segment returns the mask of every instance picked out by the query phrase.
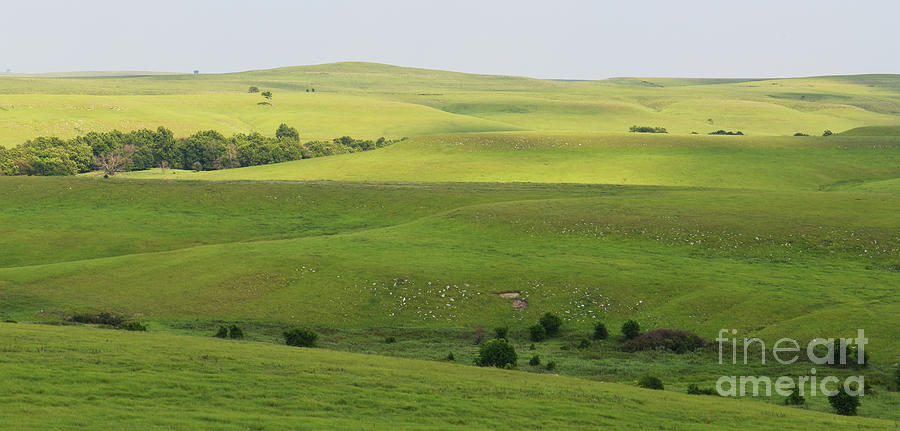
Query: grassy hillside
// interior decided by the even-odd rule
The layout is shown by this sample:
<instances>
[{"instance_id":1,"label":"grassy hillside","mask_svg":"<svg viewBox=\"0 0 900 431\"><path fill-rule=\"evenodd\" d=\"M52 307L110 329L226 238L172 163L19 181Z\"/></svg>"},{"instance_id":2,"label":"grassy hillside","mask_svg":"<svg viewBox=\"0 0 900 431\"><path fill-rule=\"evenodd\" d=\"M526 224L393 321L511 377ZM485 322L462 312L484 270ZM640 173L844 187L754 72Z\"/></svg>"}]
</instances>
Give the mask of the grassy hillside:
<instances>
[{"instance_id":1,"label":"grassy hillside","mask_svg":"<svg viewBox=\"0 0 900 431\"><path fill-rule=\"evenodd\" d=\"M767 337L793 336L799 338L852 333L860 326L872 335L872 357L887 361L900 350L892 334L897 316L900 306L892 292L900 281L895 267L900 240L894 217L900 206L894 195L802 192L772 192L568 185L478 185L468 190L457 185L372 185L251 183L182 183L55 179L33 184L29 179L0 180L6 196L31 196L20 192L31 186L47 191L40 200L25 199L3 209L7 220L27 220L27 232L41 232L47 240L29 243L29 233L4 236L5 268L0 269L5 315L19 319L55 320L72 311L117 311L170 321L231 319L274 324L309 324L324 328L460 328L509 324L522 329L547 310L562 315L571 329L587 330L598 318L615 326L634 317L648 327L679 327L713 338L719 327L731 327ZM529 306L519 311L495 292L518 291ZM142 204L121 206L146 195L155 196ZM48 241L57 237L70 239L51 248Z\"/></svg>"},{"instance_id":2,"label":"grassy hillside","mask_svg":"<svg viewBox=\"0 0 900 431\"><path fill-rule=\"evenodd\" d=\"M201 172L169 171L166 178L209 180L329 180L352 181L430 181L592 183L716 187L793 190L818 190L845 183L891 179L900 176L900 143L890 138L707 136L677 136L630 134L606 135L516 134L447 135L413 138L376 151L237 169ZM135 178L162 178L158 169L125 174Z\"/></svg>"},{"instance_id":3,"label":"grassy hillside","mask_svg":"<svg viewBox=\"0 0 900 431\"><path fill-rule=\"evenodd\" d=\"M723 327L765 339L852 336L864 328L871 362L865 370L828 368L821 373L864 373L870 386L859 415L897 421L898 395L892 384L900 345L895 335L900 313L900 145L893 133L900 121L900 74L763 80L729 79L623 78L578 82L467 74L362 63L339 63L215 75L0 76L0 145L12 145L37 135L71 136L97 130L166 126L182 136L200 129L271 132L282 121L300 129L301 139L411 137L376 150L242 168L200 172L147 170L103 177L0 177L0 319L65 325L0 324L0 393L0 428L57 429L104 427L203 429L357 428L364 422L378 428L685 428L895 428L897 423L820 414L831 410L824 397L811 397L804 409L785 409L781 397L757 398L769 404L681 395L691 383L710 388L721 374L806 375L812 363L718 365L714 348L687 353L623 351L619 327L631 318L644 328L680 328L712 340ZM480 343L502 325L520 355L520 371L485 370L439 362L453 351L459 363L471 364ZM70 326L72 313L118 312L148 324L152 333L129 333ZM300 325L320 331L322 351L272 346L284 329ZM527 330L547 311L563 317L561 336L532 346ZM629 383L646 373L662 376L668 390L662 393L602 382ZM209 337L222 322L242 325L250 342L229 342ZM670 134L627 134L630 125L665 126ZM272 106L246 91L251 85L275 91ZM613 337L586 341L597 321L605 322ZM709 136L717 129L744 131L745 136ZM539 355L543 365L526 365L531 355Z\"/></svg>"},{"instance_id":4,"label":"grassy hillside","mask_svg":"<svg viewBox=\"0 0 900 431\"><path fill-rule=\"evenodd\" d=\"M842 417L793 408L671 393L563 377L391 358L194 337L127 333L104 330L0 323L4 367L0 367L0 395L5 407L0 412L0 427L25 430L133 428L137 429L293 429L356 428L362 424L376 428L421 429L523 428L536 429L581 429L589 427L624 429L655 427L661 423L678 428L709 429L748 427L755 429L807 429L811 426L863 429L893 429L897 424L884 420ZM40 352L41 361L34 361L35 353Z\"/></svg>"},{"instance_id":5,"label":"grassy hillside","mask_svg":"<svg viewBox=\"0 0 900 431\"><path fill-rule=\"evenodd\" d=\"M866 127L860 127L845 131L841 133L841 136L900 136L900 126L868 126Z\"/></svg>"},{"instance_id":6,"label":"grassy hillside","mask_svg":"<svg viewBox=\"0 0 900 431\"><path fill-rule=\"evenodd\" d=\"M765 80L700 80L648 78L574 82L456 73L365 63L338 63L215 75L64 76L0 76L0 145L14 145L34 136L51 134L69 137L91 130L130 129L165 125L181 136L202 129L269 132L282 121L298 127L305 138L314 139L350 135L366 138L409 136L440 133L524 130L560 132L623 132L633 124L663 126L673 133L707 132L723 129L737 129L753 135L790 135L799 131L817 135L827 128L835 132L862 126L900 124L900 77L892 75ZM246 91L252 85L275 92L274 106L258 105L262 98Z\"/></svg>"}]
</instances>

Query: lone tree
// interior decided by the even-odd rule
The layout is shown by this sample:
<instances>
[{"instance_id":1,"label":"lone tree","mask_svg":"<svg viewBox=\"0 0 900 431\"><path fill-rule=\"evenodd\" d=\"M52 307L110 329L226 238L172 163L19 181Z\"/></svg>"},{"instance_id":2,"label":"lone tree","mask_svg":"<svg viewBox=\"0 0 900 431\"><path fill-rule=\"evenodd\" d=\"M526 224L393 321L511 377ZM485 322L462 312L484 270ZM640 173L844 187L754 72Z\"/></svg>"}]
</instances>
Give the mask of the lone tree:
<instances>
[{"instance_id":1,"label":"lone tree","mask_svg":"<svg viewBox=\"0 0 900 431\"><path fill-rule=\"evenodd\" d=\"M517 355L513 346L508 343L506 339L495 339L487 342L482 345L479 350L479 355L476 361L476 365L484 367L491 366L500 368L504 368L508 365L512 367L517 366Z\"/></svg>"},{"instance_id":2,"label":"lone tree","mask_svg":"<svg viewBox=\"0 0 900 431\"><path fill-rule=\"evenodd\" d=\"M632 339L640 335L640 326L636 321L632 320L627 320L623 325L621 331L626 340Z\"/></svg>"},{"instance_id":3,"label":"lone tree","mask_svg":"<svg viewBox=\"0 0 900 431\"><path fill-rule=\"evenodd\" d=\"M107 175L111 176L118 172L124 171L130 162L136 148L132 145L126 145L107 153L100 154L95 161L96 166Z\"/></svg>"},{"instance_id":4,"label":"lone tree","mask_svg":"<svg viewBox=\"0 0 900 431\"><path fill-rule=\"evenodd\" d=\"M267 99L267 100L271 105L271 101L273 96L272 92L267 90L268 91L263 91L261 94L263 97Z\"/></svg>"},{"instance_id":5,"label":"lone tree","mask_svg":"<svg viewBox=\"0 0 900 431\"><path fill-rule=\"evenodd\" d=\"M259 93L260 91L258 87L254 86L250 86L248 90L248 93Z\"/></svg>"},{"instance_id":6,"label":"lone tree","mask_svg":"<svg viewBox=\"0 0 900 431\"><path fill-rule=\"evenodd\" d=\"M558 335L560 327L562 323L561 319L557 316L551 313L547 312L541 317L539 321L540 325L544 327L546 331L546 336L551 337Z\"/></svg>"},{"instance_id":7,"label":"lone tree","mask_svg":"<svg viewBox=\"0 0 900 431\"><path fill-rule=\"evenodd\" d=\"M295 142L299 142L299 133L297 129L289 126L284 123L279 125L276 131L276 139L286 139Z\"/></svg>"}]
</instances>

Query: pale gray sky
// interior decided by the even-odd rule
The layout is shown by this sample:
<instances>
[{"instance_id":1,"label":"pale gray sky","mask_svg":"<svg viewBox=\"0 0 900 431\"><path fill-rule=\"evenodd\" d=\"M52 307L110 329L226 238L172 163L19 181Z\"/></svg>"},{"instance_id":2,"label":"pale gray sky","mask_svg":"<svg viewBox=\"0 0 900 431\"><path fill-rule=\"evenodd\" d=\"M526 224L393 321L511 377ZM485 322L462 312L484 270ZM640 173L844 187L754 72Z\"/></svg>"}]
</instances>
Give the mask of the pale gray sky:
<instances>
[{"instance_id":1,"label":"pale gray sky","mask_svg":"<svg viewBox=\"0 0 900 431\"><path fill-rule=\"evenodd\" d=\"M546 78L595 79L616 76L732 77L775 77L862 73L900 73L900 24L900 0L734 1L499 1L481 0L423 1L153 0L0 0L0 72L8 69L21 73L96 70L132 70L224 72L353 60L468 72L519 75Z\"/></svg>"}]
</instances>

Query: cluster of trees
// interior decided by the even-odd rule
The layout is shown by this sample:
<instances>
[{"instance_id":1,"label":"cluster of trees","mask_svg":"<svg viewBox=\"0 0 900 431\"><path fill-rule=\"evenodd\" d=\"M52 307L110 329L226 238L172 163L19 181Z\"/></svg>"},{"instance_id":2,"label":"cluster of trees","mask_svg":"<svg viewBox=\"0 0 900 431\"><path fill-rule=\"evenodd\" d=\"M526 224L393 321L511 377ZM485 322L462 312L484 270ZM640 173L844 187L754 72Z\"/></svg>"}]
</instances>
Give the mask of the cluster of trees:
<instances>
[{"instance_id":1,"label":"cluster of trees","mask_svg":"<svg viewBox=\"0 0 900 431\"><path fill-rule=\"evenodd\" d=\"M228 138L213 130L201 131L185 138L175 138L171 130L160 126L156 131L144 129L127 132L93 132L68 140L55 137L38 137L11 149L0 148L0 175L72 175L99 169L110 175L123 171L143 170L155 167L199 170L211 170L276 163L294 160L371 150L394 143L382 137L375 141L354 139L346 136L329 141L312 141L301 145L298 130L281 123L274 138L255 133L234 135Z\"/></svg>"},{"instance_id":2,"label":"cluster of trees","mask_svg":"<svg viewBox=\"0 0 900 431\"><path fill-rule=\"evenodd\" d=\"M629 128L629 132L644 133L667 133L667 130L662 127L640 126L634 125Z\"/></svg>"},{"instance_id":3,"label":"cluster of trees","mask_svg":"<svg viewBox=\"0 0 900 431\"><path fill-rule=\"evenodd\" d=\"M732 135L745 135L740 131L726 131L721 129L714 132L710 132L709 135L727 135L731 136Z\"/></svg>"}]
</instances>

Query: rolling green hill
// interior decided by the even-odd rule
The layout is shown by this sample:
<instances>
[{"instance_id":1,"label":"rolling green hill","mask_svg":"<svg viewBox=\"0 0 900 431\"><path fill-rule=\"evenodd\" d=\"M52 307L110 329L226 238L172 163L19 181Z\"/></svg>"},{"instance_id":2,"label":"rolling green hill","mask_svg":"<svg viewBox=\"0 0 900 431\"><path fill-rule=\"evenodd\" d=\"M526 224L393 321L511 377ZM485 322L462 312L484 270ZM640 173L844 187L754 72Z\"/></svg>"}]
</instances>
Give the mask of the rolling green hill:
<instances>
[{"instance_id":1,"label":"rolling green hill","mask_svg":"<svg viewBox=\"0 0 900 431\"><path fill-rule=\"evenodd\" d=\"M0 428L21 430L94 429L124 428L133 429L307 429L371 427L401 429L463 429L484 428L583 429L589 427L631 429L656 426L662 422L677 428L706 429L749 427L756 429L800 430L815 426L872 430L894 428L896 424L884 420L842 417L793 408L684 395L550 375L480 369L476 367L205 338L152 334L133 334L92 329L0 323L4 367L0 367L0 397L5 401L0 413ZM35 352L41 352L41 361L33 361Z\"/></svg>"},{"instance_id":2,"label":"rolling green hill","mask_svg":"<svg viewBox=\"0 0 900 431\"><path fill-rule=\"evenodd\" d=\"M289 180L491 182L597 183L612 184L720 187L786 190L819 190L843 183L884 180L900 177L900 143L889 137L836 138L832 137L676 136L644 134L573 135L509 133L490 134L444 135L414 138L375 151L236 169L200 172L168 171L165 178L200 180ZM163 178L158 169L124 174L134 178Z\"/></svg>"},{"instance_id":3,"label":"rolling green hill","mask_svg":"<svg viewBox=\"0 0 900 431\"><path fill-rule=\"evenodd\" d=\"M835 132L862 126L900 124L900 78L896 75L874 75L768 80L729 80L646 78L572 82L448 72L351 62L212 75L61 76L0 76L0 145L10 146L39 135L73 136L90 130L131 129L164 125L183 136L202 129L268 132L283 121L298 127L306 140L348 135L365 138L410 136L441 133L527 130L549 132L624 132L632 123L665 127L672 133L708 132L720 129L737 129L753 135L790 135L798 131L817 135L827 128ZM262 98L246 91L252 85L275 92L274 106L258 105Z\"/></svg>"},{"instance_id":4,"label":"rolling green hill","mask_svg":"<svg viewBox=\"0 0 900 431\"><path fill-rule=\"evenodd\" d=\"M243 429L391 427L404 428L679 428L896 428L898 394L891 380L896 369L900 274L900 145L894 132L900 122L900 74L774 79L617 78L599 81L559 81L426 70L367 63L336 63L214 75L120 75L0 76L0 145L11 146L38 135L71 136L97 130L169 127L180 137L204 128L226 133L273 130L282 122L300 128L301 139L411 137L375 150L249 167L198 172L154 169L102 177L92 173L76 177L0 177L0 319L28 323L0 325L0 400L0 428L59 429L102 427ZM721 374L805 375L812 363L718 365L714 348L687 352L624 352L618 328L632 318L644 329L677 328L713 340L722 327L765 339L852 336L862 327L870 339L868 368L819 370L840 375L863 372L871 385L859 413L868 419L835 417L825 397L812 397L803 409L777 407L779 396L740 401L681 395L691 383L709 388ZM479 344L505 325L520 358L517 372L440 363L452 352L460 364L471 364ZM71 327L73 313L121 313L149 325L150 334ZM322 351L275 346L283 329L304 325L319 331ZM549 311L563 318L561 336L532 344L527 328ZM248 342L221 341L210 337L221 323L242 325ZM661 376L668 390L659 393L624 385L647 373ZM669 134L626 133L630 125L666 127ZM271 106L246 90L251 85L275 92ZM588 340L598 320L610 328L609 339ZM745 136L709 136L718 129L743 131ZM530 356L540 356L545 363L525 366Z\"/></svg>"}]
</instances>

